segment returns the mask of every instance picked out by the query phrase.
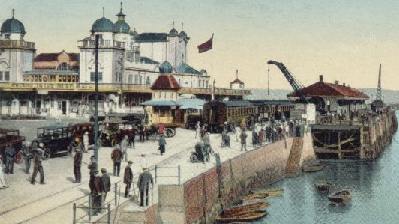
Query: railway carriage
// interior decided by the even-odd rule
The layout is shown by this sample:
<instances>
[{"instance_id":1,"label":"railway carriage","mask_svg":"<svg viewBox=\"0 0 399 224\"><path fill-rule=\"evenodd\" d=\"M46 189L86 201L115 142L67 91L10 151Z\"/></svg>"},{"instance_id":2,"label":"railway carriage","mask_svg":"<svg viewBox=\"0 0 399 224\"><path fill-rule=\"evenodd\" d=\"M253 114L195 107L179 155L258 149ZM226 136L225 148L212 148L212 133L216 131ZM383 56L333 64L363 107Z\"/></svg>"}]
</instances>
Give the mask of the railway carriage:
<instances>
[{"instance_id":1,"label":"railway carriage","mask_svg":"<svg viewBox=\"0 0 399 224\"><path fill-rule=\"evenodd\" d=\"M231 131L232 127L238 125L243 126L249 126L253 123L257 113L257 107L250 102L246 100L240 100L224 101L214 100L204 104L203 110L203 123L208 124L210 132L221 132L226 124Z\"/></svg>"}]
</instances>

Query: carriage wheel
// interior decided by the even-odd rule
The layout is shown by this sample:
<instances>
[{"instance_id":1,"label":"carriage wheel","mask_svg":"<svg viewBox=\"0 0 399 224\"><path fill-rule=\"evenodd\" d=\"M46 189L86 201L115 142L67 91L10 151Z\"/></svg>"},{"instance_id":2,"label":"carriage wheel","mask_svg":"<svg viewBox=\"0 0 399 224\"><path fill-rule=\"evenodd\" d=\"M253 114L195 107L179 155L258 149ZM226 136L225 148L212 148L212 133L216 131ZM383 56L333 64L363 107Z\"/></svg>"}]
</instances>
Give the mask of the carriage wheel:
<instances>
[{"instance_id":1,"label":"carriage wheel","mask_svg":"<svg viewBox=\"0 0 399 224\"><path fill-rule=\"evenodd\" d=\"M166 136L169 138L175 136L176 132L174 129L168 128L166 130Z\"/></svg>"}]
</instances>

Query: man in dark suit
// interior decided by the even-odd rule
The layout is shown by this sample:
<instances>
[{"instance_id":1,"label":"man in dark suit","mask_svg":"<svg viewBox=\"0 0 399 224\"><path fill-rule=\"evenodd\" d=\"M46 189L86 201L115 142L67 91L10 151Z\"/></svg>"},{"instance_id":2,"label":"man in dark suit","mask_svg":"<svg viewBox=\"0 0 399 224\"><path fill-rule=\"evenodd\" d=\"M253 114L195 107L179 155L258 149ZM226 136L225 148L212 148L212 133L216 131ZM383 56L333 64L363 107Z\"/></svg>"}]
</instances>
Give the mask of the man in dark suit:
<instances>
[{"instance_id":1,"label":"man in dark suit","mask_svg":"<svg viewBox=\"0 0 399 224\"><path fill-rule=\"evenodd\" d=\"M76 147L78 148L75 148L74 163L74 171L75 183L80 183L81 181L81 170L82 158L83 156L82 151L80 147Z\"/></svg>"},{"instance_id":2,"label":"man in dark suit","mask_svg":"<svg viewBox=\"0 0 399 224\"><path fill-rule=\"evenodd\" d=\"M132 163L133 163L132 161L128 161L128 165L125 167L124 176L124 183L126 184L125 191L125 198L129 197L130 196L129 194L131 186L133 179L133 173L131 167Z\"/></svg>"},{"instance_id":3,"label":"man in dark suit","mask_svg":"<svg viewBox=\"0 0 399 224\"><path fill-rule=\"evenodd\" d=\"M112 152L111 157L111 158L113 161L113 175L115 176L119 176L120 171L120 167L123 155L123 154L118 144Z\"/></svg>"},{"instance_id":4,"label":"man in dark suit","mask_svg":"<svg viewBox=\"0 0 399 224\"><path fill-rule=\"evenodd\" d=\"M149 204L148 202L149 200L149 193L150 183L152 187L153 185L153 179L151 174L148 169L149 168L143 168L143 173L140 174L139 179L137 183L140 193L140 205L141 207L150 205Z\"/></svg>"},{"instance_id":5,"label":"man in dark suit","mask_svg":"<svg viewBox=\"0 0 399 224\"><path fill-rule=\"evenodd\" d=\"M101 178L103 185L104 195L103 199L105 202L106 197L108 192L110 192L110 184L111 186L110 176L108 174L106 169L104 168L102 168L101 171L102 175Z\"/></svg>"}]
</instances>

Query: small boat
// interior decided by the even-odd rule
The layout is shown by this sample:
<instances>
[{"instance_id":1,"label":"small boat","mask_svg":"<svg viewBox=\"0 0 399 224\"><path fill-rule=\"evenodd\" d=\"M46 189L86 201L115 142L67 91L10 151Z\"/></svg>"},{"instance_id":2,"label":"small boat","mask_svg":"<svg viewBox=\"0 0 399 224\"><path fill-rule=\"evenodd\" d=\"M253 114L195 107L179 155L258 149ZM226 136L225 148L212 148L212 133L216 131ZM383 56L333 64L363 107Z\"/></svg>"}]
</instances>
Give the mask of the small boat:
<instances>
[{"instance_id":1,"label":"small boat","mask_svg":"<svg viewBox=\"0 0 399 224\"><path fill-rule=\"evenodd\" d=\"M239 214L230 216L226 216L222 217L220 216L215 219L216 223L225 223L244 222L250 222L258 220L266 216L268 212L264 211L250 211L247 213Z\"/></svg>"},{"instance_id":2,"label":"small boat","mask_svg":"<svg viewBox=\"0 0 399 224\"><path fill-rule=\"evenodd\" d=\"M350 191L346 190L342 190L340 191L334 192L334 193L328 196L328 198L331 202L339 204L341 203L345 203L351 200L351 195Z\"/></svg>"},{"instance_id":3,"label":"small boat","mask_svg":"<svg viewBox=\"0 0 399 224\"><path fill-rule=\"evenodd\" d=\"M328 182L318 182L320 183L315 183L315 185L314 185L318 192L324 194L329 193L331 189L332 185L332 183Z\"/></svg>"},{"instance_id":4,"label":"small boat","mask_svg":"<svg viewBox=\"0 0 399 224\"><path fill-rule=\"evenodd\" d=\"M223 217L227 217L240 215L248 213L255 211L262 211L268 207L270 205L264 201L254 201L252 202L248 202L244 204L236 206L230 207L232 208L227 208L223 210L220 216Z\"/></svg>"},{"instance_id":5,"label":"small boat","mask_svg":"<svg viewBox=\"0 0 399 224\"><path fill-rule=\"evenodd\" d=\"M307 164L303 166L302 169L305 172L313 172L322 171L320 170L324 169L325 166L321 164Z\"/></svg>"}]
</instances>

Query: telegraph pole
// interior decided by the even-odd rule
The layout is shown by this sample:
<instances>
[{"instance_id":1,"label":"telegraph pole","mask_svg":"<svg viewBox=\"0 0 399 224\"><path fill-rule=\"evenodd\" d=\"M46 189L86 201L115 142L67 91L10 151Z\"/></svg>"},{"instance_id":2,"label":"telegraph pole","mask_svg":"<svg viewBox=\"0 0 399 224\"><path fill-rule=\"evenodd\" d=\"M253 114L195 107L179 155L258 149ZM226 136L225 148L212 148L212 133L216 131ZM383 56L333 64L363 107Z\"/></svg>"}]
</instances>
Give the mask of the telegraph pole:
<instances>
[{"instance_id":1,"label":"telegraph pole","mask_svg":"<svg viewBox=\"0 0 399 224\"><path fill-rule=\"evenodd\" d=\"M97 165L98 163L98 147L99 149L98 140L99 127L98 122L98 57L99 39L99 35L97 34L95 34L95 107L94 116L95 120L94 129L94 154Z\"/></svg>"}]
</instances>

